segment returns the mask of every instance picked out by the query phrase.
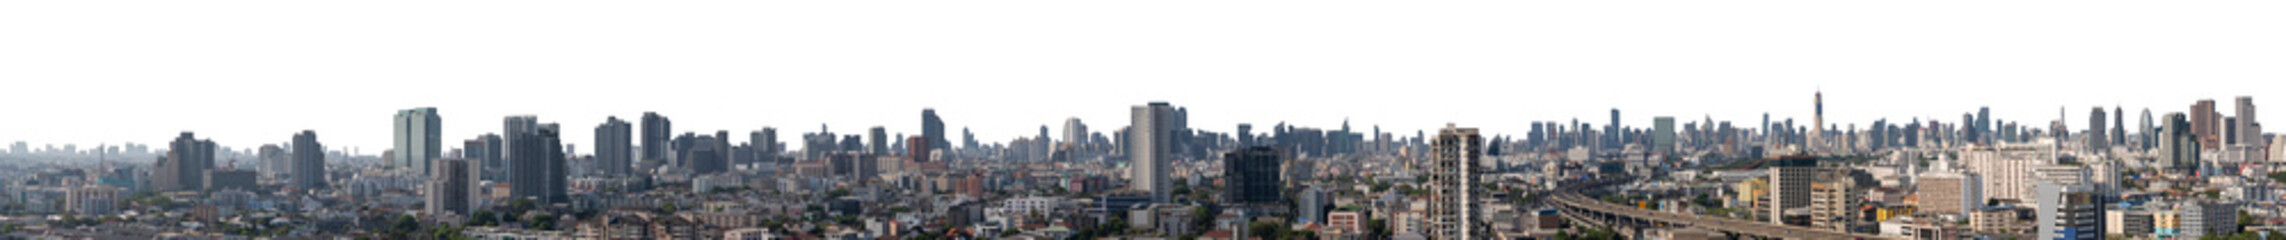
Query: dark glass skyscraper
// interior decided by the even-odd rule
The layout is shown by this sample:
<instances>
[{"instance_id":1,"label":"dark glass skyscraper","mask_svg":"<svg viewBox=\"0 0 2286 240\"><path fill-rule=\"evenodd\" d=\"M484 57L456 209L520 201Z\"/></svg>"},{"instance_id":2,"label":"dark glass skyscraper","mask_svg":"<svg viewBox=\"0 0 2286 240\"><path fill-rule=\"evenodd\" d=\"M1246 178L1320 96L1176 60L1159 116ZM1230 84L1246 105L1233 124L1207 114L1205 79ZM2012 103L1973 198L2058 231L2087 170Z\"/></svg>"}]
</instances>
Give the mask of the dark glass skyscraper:
<instances>
[{"instance_id":1,"label":"dark glass skyscraper","mask_svg":"<svg viewBox=\"0 0 2286 240\"><path fill-rule=\"evenodd\" d=\"M924 109L921 114L921 125L923 137L927 138L930 146L950 149L950 144L945 133L945 127L943 122L933 109Z\"/></svg>"},{"instance_id":2,"label":"dark glass skyscraper","mask_svg":"<svg viewBox=\"0 0 2286 240\"><path fill-rule=\"evenodd\" d=\"M518 132L509 139L513 145L510 157L511 198L530 198L542 203L562 203L569 199L566 195L564 158L557 128L552 123L535 127L529 131Z\"/></svg>"},{"instance_id":3,"label":"dark glass skyscraper","mask_svg":"<svg viewBox=\"0 0 2286 240\"><path fill-rule=\"evenodd\" d=\"M1223 155L1225 184L1229 186L1224 200L1234 203L1275 203L1280 201L1281 193L1281 163L1283 158L1277 148L1262 146L1240 148L1227 152Z\"/></svg>"},{"instance_id":4,"label":"dark glass skyscraper","mask_svg":"<svg viewBox=\"0 0 2286 240\"><path fill-rule=\"evenodd\" d=\"M642 128L641 139L642 159L648 159L666 160L669 152L674 150L669 143L672 133L670 120L654 112L646 112L641 120Z\"/></svg>"},{"instance_id":5,"label":"dark glass skyscraper","mask_svg":"<svg viewBox=\"0 0 2286 240\"><path fill-rule=\"evenodd\" d=\"M155 163L151 187L159 191L197 190L204 186L204 174L213 167L215 145L212 141L198 139L190 132L182 132L170 145L168 155L160 159Z\"/></svg>"}]
</instances>

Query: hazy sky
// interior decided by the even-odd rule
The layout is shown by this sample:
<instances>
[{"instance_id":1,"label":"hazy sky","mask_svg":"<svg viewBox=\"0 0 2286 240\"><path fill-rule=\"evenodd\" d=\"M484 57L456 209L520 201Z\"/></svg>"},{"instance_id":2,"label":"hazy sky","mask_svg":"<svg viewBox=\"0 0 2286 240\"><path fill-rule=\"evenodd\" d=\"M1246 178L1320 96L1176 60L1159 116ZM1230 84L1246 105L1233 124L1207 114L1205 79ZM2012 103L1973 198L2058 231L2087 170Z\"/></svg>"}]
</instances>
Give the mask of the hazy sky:
<instances>
[{"instance_id":1,"label":"hazy sky","mask_svg":"<svg viewBox=\"0 0 2286 240\"><path fill-rule=\"evenodd\" d=\"M161 143L186 130L236 148L288 141L293 132L313 128L330 147L354 146L371 155L388 147L391 114L402 108L440 107L447 145L500 128L503 115L532 114L564 125L566 141L589 153L593 127L610 115L633 121L647 110L673 117L677 132L731 130L742 143L747 131L774 125L788 142L826 122L836 133L853 134L879 124L894 132L917 133L919 109L938 108L956 140L959 127L973 127L980 140L996 142L1032 134L1075 116L1102 132L1127 124L1128 107L1159 99L1190 108L1193 127L1227 132L1243 121L1264 128L1279 121L1332 128L1347 118L1359 130L1377 125L1406 134L1450 122L1518 135L1534 120L1608 122L1608 109L1621 108L1630 125L1648 125L1651 115L1755 123L1763 112L1807 124L1813 90L1825 90L1829 122L1864 124L1878 118L1935 117L1950 122L1978 106L1991 105L1997 118L2045 124L2063 107L2075 129L2084 127L2089 107L2124 105L2132 124L2143 107L2164 115L2206 97L2223 101L2244 94L2278 110L2286 68L2286 5L2276 1L0 1L0 110L0 140L42 144Z\"/></svg>"}]
</instances>

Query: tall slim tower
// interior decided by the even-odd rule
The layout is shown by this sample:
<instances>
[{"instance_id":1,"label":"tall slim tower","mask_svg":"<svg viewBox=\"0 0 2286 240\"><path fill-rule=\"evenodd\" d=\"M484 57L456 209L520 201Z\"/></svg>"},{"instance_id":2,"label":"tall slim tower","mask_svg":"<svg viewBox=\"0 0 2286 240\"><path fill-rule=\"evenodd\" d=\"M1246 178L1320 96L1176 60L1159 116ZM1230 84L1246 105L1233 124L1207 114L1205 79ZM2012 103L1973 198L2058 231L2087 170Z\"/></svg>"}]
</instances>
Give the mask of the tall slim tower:
<instances>
[{"instance_id":1,"label":"tall slim tower","mask_svg":"<svg viewBox=\"0 0 2286 240\"><path fill-rule=\"evenodd\" d=\"M674 150L670 143L672 136L671 122L668 118L653 112L645 112L641 120L641 146L642 152L641 159L650 160L668 160L668 154Z\"/></svg>"},{"instance_id":2,"label":"tall slim tower","mask_svg":"<svg viewBox=\"0 0 2286 240\"><path fill-rule=\"evenodd\" d=\"M2211 150L2219 149L2222 142L2220 127L2221 116L2216 110L2215 101L2210 99L2204 99L2196 102L2192 105L2188 116L2191 126L2190 133L2196 137L2202 149Z\"/></svg>"},{"instance_id":3,"label":"tall slim tower","mask_svg":"<svg viewBox=\"0 0 2286 240\"><path fill-rule=\"evenodd\" d=\"M1459 128L1449 123L1445 128L1441 129L1431 145L1432 160L1426 170L1429 178L1428 190L1431 194L1429 201L1429 231L1432 239L1478 239L1478 227L1474 223L1480 211L1473 204L1473 200L1480 196L1482 189L1477 189L1479 168L1483 141L1476 128Z\"/></svg>"},{"instance_id":4,"label":"tall slim tower","mask_svg":"<svg viewBox=\"0 0 2286 240\"><path fill-rule=\"evenodd\" d=\"M2109 137L2107 137L2106 132L2108 128L2105 125L2107 120L2104 109L2100 107L2094 107L2089 116L2088 134L2083 137L2087 147L2091 150L2100 150L2108 148Z\"/></svg>"},{"instance_id":5,"label":"tall slim tower","mask_svg":"<svg viewBox=\"0 0 2286 240\"><path fill-rule=\"evenodd\" d=\"M441 157L441 120L435 108L431 107L416 108L401 110L395 116L394 140L395 158L391 160L391 165L401 169L419 172L424 176L430 175L431 165L437 158Z\"/></svg>"},{"instance_id":6,"label":"tall slim tower","mask_svg":"<svg viewBox=\"0 0 2286 240\"><path fill-rule=\"evenodd\" d=\"M595 128L594 153L594 166L589 166L599 175L610 177L626 177L632 175L631 165L634 157L632 153L633 148L632 137L633 130L631 124L615 117L607 117L606 121Z\"/></svg>"},{"instance_id":7,"label":"tall slim tower","mask_svg":"<svg viewBox=\"0 0 2286 240\"><path fill-rule=\"evenodd\" d=\"M2235 99L2237 119L2236 134L2239 143L2255 144L2259 145L2265 142L2259 125L2256 119L2256 108L2250 96L2240 96Z\"/></svg>"},{"instance_id":8,"label":"tall slim tower","mask_svg":"<svg viewBox=\"0 0 2286 240\"><path fill-rule=\"evenodd\" d=\"M921 125L923 137L927 138L929 142L929 146L936 148L953 149L945 134L945 127L943 122L933 109L924 108L921 113Z\"/></svg>"},{"instance_id":9,"label":"tall slim tower","mask_svg":"<svg viewBox=\"0 0 2286 240\"><path fill-rule=\"evenodd\" d=\"M1823 113L1822 90L1815 93L1814 98L1814 112L1811 130L1808 134L1809 141L1805 144L1806 148L1814 155L1821 154L1822 152L1824 129L1822 118Z\"/></svg>"},{"instance_id":10,"label":"tall slim tower","mask_svg":"<svg viewBox=\"0 0 2286 240\"><path fill-rule=\"evenodd\" d=\"M870 142L868 144L867 153L878 156L883 156L892 155L889 144L892 143L884 127L880 126L876 126L869 129L867 137Z\"/></svg>"},{"instance_id":11,"label":"tall slim tower","mask_svg":"<svg viewBox=\"0 0 2286 240\"><path fill-rule=\"evenodd\" d=\"M1131 112L1131 123L1129 132L1130 144L1128 153L1130 157L1129 168L1132 169L1130 186L1139 190L1150 193L1152 202L1169 202L1171 187L1168 177L1170 161L1175 157L1172 149L1179 143L1175 140L1177 128L1174 121L1176 117L1175 108L1166 102L1152 102L1147 105L1132 107Z\"/></svg>"},{"instance_id":12,"label":"tall slim tower","mask_svg":"<svg viewBox=\"0 0 2286 240\"><path fill-rule=\"evenodd\" d=\"M325 176L325 155L323 146L317 140L316 134L311 130L305 130L292 136L290 168L291 172L290 178L291 186L301 189L323 189L328 187Z\"/></svg>"}]
</instances>

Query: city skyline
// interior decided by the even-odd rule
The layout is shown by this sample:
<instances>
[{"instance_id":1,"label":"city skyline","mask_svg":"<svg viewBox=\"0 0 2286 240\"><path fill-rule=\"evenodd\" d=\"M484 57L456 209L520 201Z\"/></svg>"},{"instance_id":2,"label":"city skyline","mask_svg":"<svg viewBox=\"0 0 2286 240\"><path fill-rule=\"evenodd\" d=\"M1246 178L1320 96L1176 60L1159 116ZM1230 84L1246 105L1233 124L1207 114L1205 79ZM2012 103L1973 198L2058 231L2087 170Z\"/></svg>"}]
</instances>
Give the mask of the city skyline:
<instances>
[{"instance_id":1,"label":"city skyline","mask_svg":"<svg viewBox=\"0 0 2286 240\"><path fill-rule=\"evenodd\" d=\"M389 145L385 119L391 110L435 106L445 115L443 139L465 139L494 129L503 115L535 115L575 126L590 126L610 115L633 120L648 111L670 115L691 132L777 127L795 135L825 123L853 132L879 124L893 133L918 133L913 111L938 108L950 129L972 128L981 140L1004 141L1074 117L1099 126L1120 125L1124 105L1163 100L1195 107L1195 127L1226 130L1238 123L1333 126L1346 119L1362 127L1425 132L1450 121L1479 127L1491 134L1522 132L1532 120L1597 119L1608 108L1626 109L1628 125L1648 125L1652 115L1749 121L1763 114L1808 121L1810 92L1828 93L1828 122L1864 124L1882 116L1897 121L1917 116L1946 119L1988 104L1999 119L2054 121L2050 111L2107 105L2174 113L2195 100L2254 95L2259 104L2281 105L2258 91L2286 74L2266 67L2286 64L2286 39L2286 33L2257 31L2286 18L2266 11L2286 3L2262 2L2220 6L2058 2L1885 4L1869 3L1734 4L1687 2L1650 10L1623 3L1490 2L1419 5L1356 3L1173 3L1145 6L1093 3L985 4L929 3L886 9L855 3L694 3L701 7L627 6L593 3L548 3L552 11L522 11L528 4L482 3L380 5L290 11L225 4L155 2L156 8L110 9L108 5L74 2L16 2L0 6L0 21L57 23L0 27L29 38L0 38L0 75L14 90L0 96L13 112L54 115L0 120L0 140L46 144L155 143L187 129L234 147L287 141L281 137L306 128L326 133L330 144L376 154ZM565 139L590 139L588 131L565 131ZM615 12L618 17L599 19L576 12ZM402 13L429 16L382 23Z\"/></svg>"},{"instance_id":2,"label":"city skyline","mask_svg":"<svg viewBox=\"0 0 2286 240\"><path fill-rule=\"evenodd\" d=\"M462 115L442 115L443 139L474 138L484 134L499 134L499 120L512 116L538 116L549 122L588 125L602 124L606 118L598 118L592 121L556 118L541 114L516 114L477 119L467 119ZM1473 122L1447 121L1435 124L1455 123L1472 124L1482 129L1497 129L1501 131L1485 131L1488 137L1499 136L1519 137L1528 132L1532 122L1567 122L1574 120L1593 125L1597 131L1604 131L1609 121L1605 118L1612 108L1603 108L1575 118L1555 118ZM2066 119L2037 119L2042 115L2049 114L2038 110L2014 111L1996 111L1992 119L2010 121L2028 127L2047 128L2050 121L2061 120L2075 132L2085 130L2088 118L2096 115L2088 111L2074 110L2089 107L2120 107L2126 109L2144 109L2131 106L2062 106ZM1367 122L1345 121L1355 119L1338 119L1321 123L1311 118L1311 121L1291 120L1260 122L1240 122L1217 125L1190 125L1194 129L1224 133L1236 132L1237 124L1253 124L1259 127L1273 126L1281 122L1302 127L1337 128L1346 123L1360 129L1354 131L1364 132L1375 126L1381 127L1382 131L1408 136L1409 129L1427 132L1435 128L1412 129L1407 127ZM1728 121L1741 128L1755 128L1753 121L1759 121L1760 113L1738 118L1725 118L1710 114L1666 114L1644 113L1619 107L1621 123L1626 127L1637 129L1650 129L1656 126L1655 117L1677 117L1677 124L1700 122L1709 117L1718 122ZM706 135L719 130L743 133L759 130L764 127L794 130L780 135L778 141L788 142L788 150L800 150L800 145L786 139L799 137L784 134L816 133L819 122L808 125L761 125L749 127L720 129L708 128L693 128L683 124L673 129L669 136L691 133ZM2209 97L2183 101L2182 106L2172 108L2154 107L2149 109L2156 115L2189 112L2199 100L2215 100L2215 114L2232 117L2238 115L2238 97L2253 97L2255 105L2260 106L2264 99L2259 96L2233 95ZM294 129L286 134L310 130L329 133L327 151L337 151L357 148L359 155L379 156L384 150L390 150L391 133L382 133L380 146L368 146L349 144L337 144L333 142L371 142L332 136L334 131L345 133L340 135L358 135L354 131L315 129ZM876 125L838 125L823 123L837 134L865 136L868 128L883 127L891 135L920 135L920 122L909 113L903 118L912 119L912 123ZM182 132L196 132L233 151L251 149L263 144L287 143L290 139L274 141L227 141L216 136L247 135L238 131L199 129L185 129L165 132L170 135ZM1078 117L1064 117L1034 125L1023 123L994 124L1015 126L1002 129L1016 129L1015 133L1005 137L992 137L979 133L978 141L989 143L1005 143L1011 139L1036 137L1039 125L1061 128L1065 122ZM1841 125L1839 131L1847 131L1853 124L1861 131L1875 120L1885 120L1892 124L1901 124L1918 117L1922 122L1935 121L1951 124L1959 121L1942 112L1916 116L1908 115L1875 118L1863 121L1826 122L1830 125ZM1797 126L1809 128L1816 110L1816 99L1818 92L1811 92L1798 104L1805 115L1792 118L1771 110L1770 120L1775 124L1791 118ZM117 145L123 143L150 145L163 142L154 140L148 141L137 139L84 143L51 142L34 139L0 139L9 143L21 141L31 144L35 149L50 144L60 147L70 143L85 149L100 145ZM684 118L680 116L708 116L703 113L678 114L659 111L643 111L632 114L613 114L604 116L625 119L639 119L646 113L656 113L675 122L723 122ZM1082 121L1094 123L1109 122L1117 127L1112 129L1096 128L1090 132L1108 134L1127 125L1123 116L1118 118ZM566 131L559 133L567 138L594 139L593 131ZM962 125L946 116L947 129L976 128L970 125ZM425 106L407 106L396 109L433 108L437 111L454 111L443 107ZM1183 105L1201 113L1229 112L1216 111L1190 105ZM593 154L593 147L580 147L574 153L584 155ZM1976 106L1953 114L1976 114ZM741 143L751 140L739 135L730 142ZM590 141L566 142L578 146L595 144ZM1193 115L1195 119L1228 119L1208 116ZM949 133L948 139L959 139L958 133ZM1063 141L1064 134L1053 134L1057 141ZM2003 118L2011 115L2022 115L2027 118ZM2106 121L2129 120L2106 117ZM443 146L446 150L459 148L455 146ZM939 109L940 116L951 114ZM641 142L636 142L635 146L642 146ZM393 129L384 125L382 129Z\"/></svg>"}]
</instances>

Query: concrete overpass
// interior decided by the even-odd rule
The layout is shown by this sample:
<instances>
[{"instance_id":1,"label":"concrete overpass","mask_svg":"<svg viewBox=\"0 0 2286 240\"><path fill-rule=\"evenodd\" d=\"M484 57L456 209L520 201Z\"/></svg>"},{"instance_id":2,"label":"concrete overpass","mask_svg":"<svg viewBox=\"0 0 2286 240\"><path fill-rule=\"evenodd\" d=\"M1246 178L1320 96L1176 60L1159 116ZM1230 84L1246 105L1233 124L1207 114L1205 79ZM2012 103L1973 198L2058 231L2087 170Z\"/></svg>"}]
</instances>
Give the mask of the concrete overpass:
<instances>
[{"instance_id":1,"label":"concrete overpass","mask_svg":"<svg viewBox=\"0 0 2286 240\"><path fill-rule=\"evenodd\" d=\"M1897 239L1877 235L1852 233L1834 230L1782 225L1756 221L1733 219L1724 217L1654 211L1608 203L1581 195L1581 191L1625 181L1601 181L1593 183L1577 184L1549 197L1547 202L1557 207L1564 216L1573 221L1596 226L1625 229L1687 227L1708 229L1725 233L1737 238L1786 239Z\"/></svg>"}]
</instances>

